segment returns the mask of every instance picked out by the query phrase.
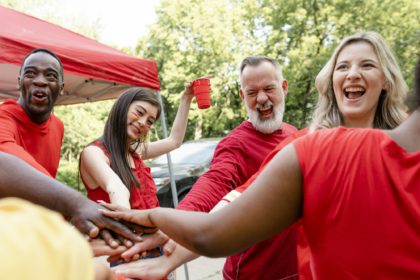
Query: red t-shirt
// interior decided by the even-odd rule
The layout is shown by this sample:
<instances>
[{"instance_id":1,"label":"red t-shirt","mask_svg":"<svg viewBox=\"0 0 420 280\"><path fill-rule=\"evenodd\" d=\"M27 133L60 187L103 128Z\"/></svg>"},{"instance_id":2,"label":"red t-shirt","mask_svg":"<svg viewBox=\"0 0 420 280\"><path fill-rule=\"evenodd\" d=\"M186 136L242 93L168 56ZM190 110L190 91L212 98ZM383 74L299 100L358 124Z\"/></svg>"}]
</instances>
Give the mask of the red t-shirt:
<instances>
[{"instance_id":1,"label":"red t-shirt","mask_svg":"<svg viewBox=\"0 0 420 280\"><path fill-rule=\"evenodd\" d=\"M229 192L242 184L257 171L262 162L269 152L278 144L296 131L294 127L286 123L282 124L282 129L270 134L264 134L257 131L248 120L230 132L217 146L209 171L200 177L184 200L180 202L177 209L208 212ZM296 236L285 234L282 240L269 239L252 246L243 252L239 254L228 257L224 266L223 275L225 279L242 279L246 280L259 279L279 279L296 274ZM277 263L273 266L272 253L268 254L262 249L267 247L277 251L275 255L283 260L282 264ZM281 243L294 244L281 252L274 247L281 246L277 242Z\"/></svg>"},{"instance_id":2,"label":"red t-shirt","mask_svg":"<svg viewBox=\"0 0 420 280\"><path fill-rule=\"evenodd\" d=\"M51 177L55 177L58 169L62 141L64 133L64 124L53 114L51 114L48 120L41 124L34 123L27 115L21 106L15 100L6 100L0 107L0 151L16 156L25 161L40 171Z\"/></svg>"},{"instance_id":3,"label":"red t-shirt","mask_svg":"<svg viewBox=\"0 0 420 280\"><path fill-rule=\"evenodd\" d=\"M286 146L298 138L299 138L308 134L309 130L308 128L305 128L300 130L293 134L283 141L278 144L267 156L264 160L257 172L250 177L245 183L235 189L237 191L241 193L245 191L255 180L260 173L262 172L265 167L272 159L276 154Z\"/></svg>"},{"instance_id":4,"label":"red t-shirt","mask_svg":"<svg viewBox=\"0 0 420 280\"><path fill-rule=\"evenodd\" d=\"M297 140L294 143L303 178L303 227L311 252L311 268L315 279L420 279L420 152L407 153L384 132L371 129L348 129L341 127L333 130L322 130Z\"/></svg>"},{"instance_id":5,"label":"red t-shirt","mask_svg":"<svg viewBox=\"0 0 420 280\"><path fill-rule=\"evenodd\" d=\"M132 168L132 171L136 177L140 184L140 188L132 187L130 191L130 203L131 209L138 209L138 210L154 208L159 206L159 202L157 198L156 187L153 181L150 171L150 167L147 167L136 153L132 153L131 156L133 157L135 168ZM109 195L104 189L99 186L97 188L93 189L87 186L82 176L81 177L87 191L88 198L96 202L100 200L110 203ZM97 140L88 145L96 146L100 148L108 158L111 161L109 154L104 145L98 140Z\"/></svg>"}]
</instances>

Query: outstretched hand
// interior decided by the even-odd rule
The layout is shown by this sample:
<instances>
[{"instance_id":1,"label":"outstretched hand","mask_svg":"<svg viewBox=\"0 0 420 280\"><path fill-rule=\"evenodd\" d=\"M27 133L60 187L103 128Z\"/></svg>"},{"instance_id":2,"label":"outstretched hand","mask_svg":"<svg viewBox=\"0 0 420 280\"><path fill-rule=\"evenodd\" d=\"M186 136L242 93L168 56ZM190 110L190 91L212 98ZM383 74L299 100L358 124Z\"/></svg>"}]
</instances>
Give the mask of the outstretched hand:
<instances>
[{"instance_id":1,"label":"outstretched hand","mask_svg":"<svg viewBox=\"0 0 420 280\"><path fill-rule=\"evenodd\" d=\"M118 275L122 275L126 277L137 279L150 280L157 280L164 279L170 272L171 267L170 262L167 256L164 255L159 257L155 258L146 259L134 262L127 263L119 265L111 269Z\"/></svg>"},{"instance_id":2,"label":"outstretched hand","mask_svg":"<svg viewBox=\"0 0 420 280\"><path fill-rule=\"evenodd\" d=\"M132 247L128 249L120 256L124 259L131 259L138 254L143 255L149 250L154 249L158 247L163 247L164 254L168 256L172 254L176 246L176 243L170 239L161 231L158 231L152 234L146 234L142 236L143 241L135 243Z\"/></svg>"},{"instance_id":3,"label":"outstretched hand","mask_svg":"<svg viewBox=\"0 0 420 280\"><path fill-rule=\"evenodd\" d=\"M87 200L81 200L79 206L74 208L75 210L70 217L70 221L77 229L91 238L95 238L100 235L106 242L110 246L114 248L119 246L119 244L108 231L109 230L130 240L135 241L142 241L141 237L135 233L127 226L116 220L101 214L97 209L105 209L97 204L86 199Z\"/></svg>"},{"instance_id":4,"label":"outstretched hand","mask_svg":"<svg viewBox=\"0 0 420 280\"><path fill-rule=\"evenodd\" d=\"M135 210L123 209L117 206L103 202L101 202L100 205L106 207L98 210L105 216L112 218L117 219L121 222L130 227L140 231L144 233L153 233L157 231L156 227L150 219L149 214L155 209L143 210Z\"/></svg>"}]
</instances>

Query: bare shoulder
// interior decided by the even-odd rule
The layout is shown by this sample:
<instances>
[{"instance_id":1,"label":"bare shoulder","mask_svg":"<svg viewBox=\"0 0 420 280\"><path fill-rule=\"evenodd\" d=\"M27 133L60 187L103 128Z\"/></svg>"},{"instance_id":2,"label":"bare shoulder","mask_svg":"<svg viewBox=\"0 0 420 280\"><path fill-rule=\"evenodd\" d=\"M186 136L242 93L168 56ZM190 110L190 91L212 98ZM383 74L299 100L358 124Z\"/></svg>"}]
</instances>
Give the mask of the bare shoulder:
<instances>
[{"instance_id":1,"label":"bare shoulder","mask_svg":"<svg viewBox=\"0 0 420 280\"><path fill-rule=\"evenodd\" d=\"M81 154L81 161L92 160L103 160L107 162L109 165L109 159L99 147L90 145L84 148Z\"/></svg>"}]
</instances>

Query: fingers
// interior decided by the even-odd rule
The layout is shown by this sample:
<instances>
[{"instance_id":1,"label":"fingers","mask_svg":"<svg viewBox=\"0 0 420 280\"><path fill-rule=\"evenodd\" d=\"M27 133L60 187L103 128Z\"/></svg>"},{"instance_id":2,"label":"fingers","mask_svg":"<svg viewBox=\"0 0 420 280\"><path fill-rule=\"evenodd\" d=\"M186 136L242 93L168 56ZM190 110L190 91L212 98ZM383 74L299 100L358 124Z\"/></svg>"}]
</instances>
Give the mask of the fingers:
<instances>
[{"instance_id":1,"label":"fingers","mask_svg":"<svg viewBox=\"0 0 420 280\"><path fill-rule=\"evenodd\" d=\"M116 211L112 211L101 209L98 210L104 215L108 217L121 220L142 226L143 227L156 231L155 228L154 224L152 224L148 216L149 211L145 210L144 211L134 210ZM144 229L142 228L142 230L146 230Z\"/></svg>"},{"instance_id":2,"label":"fingers","mask_svg":"<svg viewBox=\"0 0 420 280\"><path fill-rule=\"evenodd\" d=\"M128 259L132 257L137 254L142 255L142 253L149 249L149 246L145 246L144 247L143 242L140 242L133 245L133 246L121 254L121 257L125 259ZM155 248L154 246L153 248Z\"/></svg>"},{"instance_id":3,"label":"fingers","mask_svg":"<svg viewBox=\"0 0 420 280\"><path fill-rule=\"evenodd\" d=\"M123 260L120 255L112 255L107 258L107 262L112 263L116 263L114 262L121 263L122 263Z\"/></svg>"},{"instance_id":4,"label":"fingers","mask_svg":"<svg viewBox=\"0 0 420 280\"><path fill-rule=\"evenodd\" d=\"M165 245L169 239L167 236L160 231L157 232L153 234L146 234L142 236L143 240L142 242L139 242L135 244L125 252L122 255L123 258L129 258L133 256L133 255L137 253L142 254L142 253L156 248ZM170 253L167 255L170 255L173 250L175 246L173 241L173 245L169 245L168 249Z\"/></svg>"},{"instance_id":5,"label":"fingers","mask_svg":"<svg viewBox=\"0 0 420 280\"><path fill-rule=\"evenodd\" d=\"M168 256L172 254L174 251L177 245L177 243L170 239L170 240L163 245L162 249L164 254Z\"/></svg>"},{"instance_id":6,"label":"fingers","mask_svg":"<svg viewBox=\"0 0 420 280\"><path fill-rule=\"evenodd\" d=\"M125 211L113 211L101 209L98 210L104 215L111 218L118 219L122 219L129 222L134 222L135 219L133 214L129 214Z\"/></svg>"},{"instance_id":7,"label":"fingers","mask_svg":"<svg viewBox=\"0 0 420 280\"><path fill-rule=\"evenodd\" d=\"M130 240L131 240L139 242L143 239L140 236L135 233L127 226L122 223L115 220L109 218L103 217L102 226L102 228L106 228L112 231L117 234L122 236Z\"/></svg>"},{"instance_id":8,"label":"fingers","mask_svg":"<svg viewBox=\"0 0 420 280\"><path fill-rule=\"evenodd\" d=\"M133 246L134 244L133 242L123 237L123 236L118 235L116 236L120 244L122 244L126 247L129 248Z\"/></svg>"},{"instance_id":9,"label":"fingers","mask_svg":"<svg viewBox=\"0 0 420 280\"><path fill-rule=\"evenodd\" d=\"M140 279L152 279L148 277L147 278L147 274L144 270L142 260L141 262L134 262L121 264L111 269L118 275L122 275L125 277L135 278ZM162 279L162 277L160 278L151 278L154 279ZM165 276L164 274L163 277Z\"/></svg>"},{"instance_id":10,"label":"fingers","mask_svg":"<svg viewBox=\"0 0 420 280\"><path fill-rule=\"evenodd\" d=\"M148 280L155 279L166 279L168 269L166 265L167 261L161 257L157 258L147 259L141 261L122 264L111 269L118 275L122 275L126 277L138 279Z\"/></svg>"},{"instance_id":11,"label":"fingers","mask_svg":"<svg viewBox=\"0 0 420 280\"><path fill-rule=\"evenodd\" d=\"M119 211L130 210L126 208L125 207L114 204L107 203L104 201L101 200L97 202L99 203L99 204L104 207L110 210L115 211Z\"/></svg>"},{"instance_id":12,"label":"fingers","mask_svg":"<svg viewBox=\"0 0 420 280\"><path fill-rule=\"evenodd\" d=\"M103 229L103 230L100 231L100 235L105 242L107 244L111 247L115 249L116 248L119 246L119 243L116 241L108 230Z\"/></svg>"},{"instance_id":13,"label":"fingers","mask_svg":"<svg viewBox=\"0 0 420 280\"><path fill-rule=\"evenodd\" d=\"M111 263L115 263L121 264L126 262L127 263L139 260L140 259L140 255L139 254L135 254L131 257L127 258L123 258L122 255L116 254L118 255L112 255L107 258L107 262Z\"/></svg>"},{"instance_id":14,"label":"fingers","mask_svg":"<svg viewBox=\"0 0 420 280\"><path fill-rule=\"evenodd\" d=\"M94 239L90 241L90 245L94 254L95 257L102 256L121 256L119 255L128 249L124 246L120 245L115 248L111 248L104 240L100 239Z\"/></svg>"},{"instance_id":15,"label":"fingers","mask_svg":"<svg viewBox=\"0 0 420 280\"><path fill-rule=\"evenodd\" d=\"M90 237L91 238L96 238L99 232L99 229L95 224L88 220L74 218L70 220L70 223L74 225L80 232Z\"/></svg>"}]
</instances>

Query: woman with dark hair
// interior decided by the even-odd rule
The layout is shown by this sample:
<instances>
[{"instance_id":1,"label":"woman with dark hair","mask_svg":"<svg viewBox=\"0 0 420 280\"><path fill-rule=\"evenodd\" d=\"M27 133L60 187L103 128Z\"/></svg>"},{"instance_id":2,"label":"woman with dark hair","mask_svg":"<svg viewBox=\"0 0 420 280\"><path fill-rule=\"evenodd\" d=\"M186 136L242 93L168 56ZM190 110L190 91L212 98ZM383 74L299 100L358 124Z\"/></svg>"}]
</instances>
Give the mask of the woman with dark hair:
<instances>
[{"instance_id":1,"label":"woman with dark hair","mask_svg":"<svg viewBox=\"0 0 420 280\"><path fill-rule=\"evenodd\" d=\"M139 209L147 209L159 206L156 194L156 189L150 173L150 169L142 161L171 151L182 144L186 129L190 104L193 96L191 86L189 84L182 95L178 111L169 137L152 143L147 143L148 133L154 122L159 118L161 110L158 98L151 89L143 88L131 88L122 94L113 106L106 122L103 136L89 144L82 152L80 160L80 174L90 199L97 201L106 201L126 208Z\"/></svg>"}]
</instances>

